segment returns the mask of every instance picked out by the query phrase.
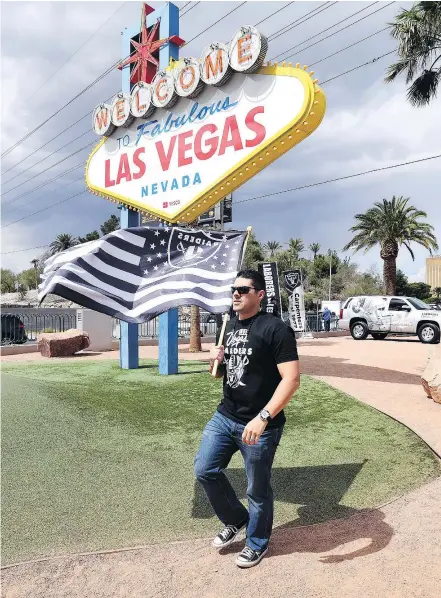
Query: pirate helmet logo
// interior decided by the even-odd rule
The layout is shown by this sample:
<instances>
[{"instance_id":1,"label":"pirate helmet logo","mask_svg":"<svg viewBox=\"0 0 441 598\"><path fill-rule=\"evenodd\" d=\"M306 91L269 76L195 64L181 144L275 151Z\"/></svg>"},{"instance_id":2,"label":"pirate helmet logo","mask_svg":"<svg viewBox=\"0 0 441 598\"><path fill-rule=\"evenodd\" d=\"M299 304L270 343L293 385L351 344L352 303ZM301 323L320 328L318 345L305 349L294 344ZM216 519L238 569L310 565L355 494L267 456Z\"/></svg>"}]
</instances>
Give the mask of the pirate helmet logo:
<instances>
[{"instance_id":1,"label":"pirate helmet logo","mask_svg":"<svg viewBox=\"0 0 441 598\"><path fill-rule=\"evenodd\" d=\"M214 234L203 231L196 231L187 229L173 228L169 239L168 250L168 261L170 266L174 268L179 268L187 266L191 267L206 261L213 257L220 249L222 237Z\"/></svg>"},{"instance_id":2,"label":"pirate helmet logo","mask_svg":"<svg viewBox=\"0 0 441 598\"><path fill-rule=\"evenodd\" d=\"M287 290L292 291L298 286L300 285L300 272L298 271L295 271L291 272L286 272L284 275L285 281L285 285L287 289Z\"/></svg>"}]
</instances>

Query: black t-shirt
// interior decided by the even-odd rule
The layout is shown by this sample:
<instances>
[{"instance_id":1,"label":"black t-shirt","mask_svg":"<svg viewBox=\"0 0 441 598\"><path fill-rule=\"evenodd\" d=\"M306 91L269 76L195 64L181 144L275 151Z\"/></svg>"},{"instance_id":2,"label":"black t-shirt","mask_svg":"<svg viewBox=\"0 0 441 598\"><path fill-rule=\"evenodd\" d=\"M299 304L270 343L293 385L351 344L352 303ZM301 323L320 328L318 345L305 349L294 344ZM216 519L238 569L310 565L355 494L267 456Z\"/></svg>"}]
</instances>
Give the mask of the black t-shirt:
<instances>
[{"instance_id":1,"label":"black t-shirt","mask_svg":"<svg viewBox=\"0 0 441 598\"><path fill-rule=\"evenodd\" d=\"M224 374L224 397L218 408L219 412L234 421L245 424L252 420L269 402L281 380L277 365L281 363L298 360L295 332L281 320L269 314L260 312L254 317L244 320L234 318L227 323L223 344L225 348L225 356L223 364ZM282 410L268 425L268 428L280 427L286 421Z\"/></svg>"}]
</instances>

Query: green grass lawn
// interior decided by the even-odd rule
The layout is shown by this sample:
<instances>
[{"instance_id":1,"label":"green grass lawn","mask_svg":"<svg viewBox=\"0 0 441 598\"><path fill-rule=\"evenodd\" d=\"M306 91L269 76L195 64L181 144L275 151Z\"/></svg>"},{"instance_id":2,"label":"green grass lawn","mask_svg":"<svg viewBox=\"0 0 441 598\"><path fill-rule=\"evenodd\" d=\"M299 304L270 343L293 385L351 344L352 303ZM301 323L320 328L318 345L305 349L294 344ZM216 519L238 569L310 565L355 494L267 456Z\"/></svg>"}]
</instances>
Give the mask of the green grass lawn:
<instances>
[{"instance_id":1,"label":"green grass lawn","mask_svg":"<svg viewBox=\"0 0 441 598\"><path fill-rule=\"evenodd\" d=\"M122 371L115 361L85 361L37 364L7 364L2 368L3 498L2 536L4 564L51 554L97 550L213 535L218 529L218 524L193 476L193 462L203 427L214 411L221 395L221 383L204 372L207 366L200 363L183 363L178 376L159 377L155 363L144 362L139 370ZM275 526L288 523L305 524L351 514L356 510L381 504L441 474L440 465L426 445L407 429L365 405L319 381L303 376L301 388L287 410L287 425L275 460L273 475L276 503ZM229 468L231 480L244 500L246 485L240 455L235 455Z\"/></svg>"}]
</instances>

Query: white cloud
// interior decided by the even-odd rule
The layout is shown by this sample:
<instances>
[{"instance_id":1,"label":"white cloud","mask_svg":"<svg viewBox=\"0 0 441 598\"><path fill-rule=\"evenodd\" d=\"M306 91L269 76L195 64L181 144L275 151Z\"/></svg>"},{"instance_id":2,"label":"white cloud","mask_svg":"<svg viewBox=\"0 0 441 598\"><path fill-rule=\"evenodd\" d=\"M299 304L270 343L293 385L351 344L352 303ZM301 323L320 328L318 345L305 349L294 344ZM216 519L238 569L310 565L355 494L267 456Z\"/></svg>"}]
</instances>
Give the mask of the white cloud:
<instances>
[{"instance_id":1,"label":"white cloud","mask_svg":"<svg viewBox=\"0 0 441 598\"><path fill-rule=\"evenodd\" d=\"M409 274L408 279L409 283L420 282L425 282L426 269L427 268L424 267L420 268L416 274Z\"/></svg>"}]
</instances>

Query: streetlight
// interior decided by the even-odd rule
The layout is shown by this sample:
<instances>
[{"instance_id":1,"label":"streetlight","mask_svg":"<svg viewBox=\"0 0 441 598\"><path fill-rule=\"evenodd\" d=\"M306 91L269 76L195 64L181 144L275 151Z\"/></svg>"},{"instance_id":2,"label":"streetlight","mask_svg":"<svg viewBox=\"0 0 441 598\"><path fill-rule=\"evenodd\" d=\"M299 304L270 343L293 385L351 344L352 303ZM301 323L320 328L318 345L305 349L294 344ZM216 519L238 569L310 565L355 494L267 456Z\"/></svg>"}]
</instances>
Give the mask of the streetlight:
<instances>
[{"instance_id":1,"label":"streetlight","mask_svg":"<svg viewBox=\"0 0 441 598\"><path fill-rule=\"evenodd\" d=\"M337 255L337 251L329 249L328 251L329 261L329 301L331 301L331 296L332 278L332 257Z\"/></svg>"}]
</instances>

